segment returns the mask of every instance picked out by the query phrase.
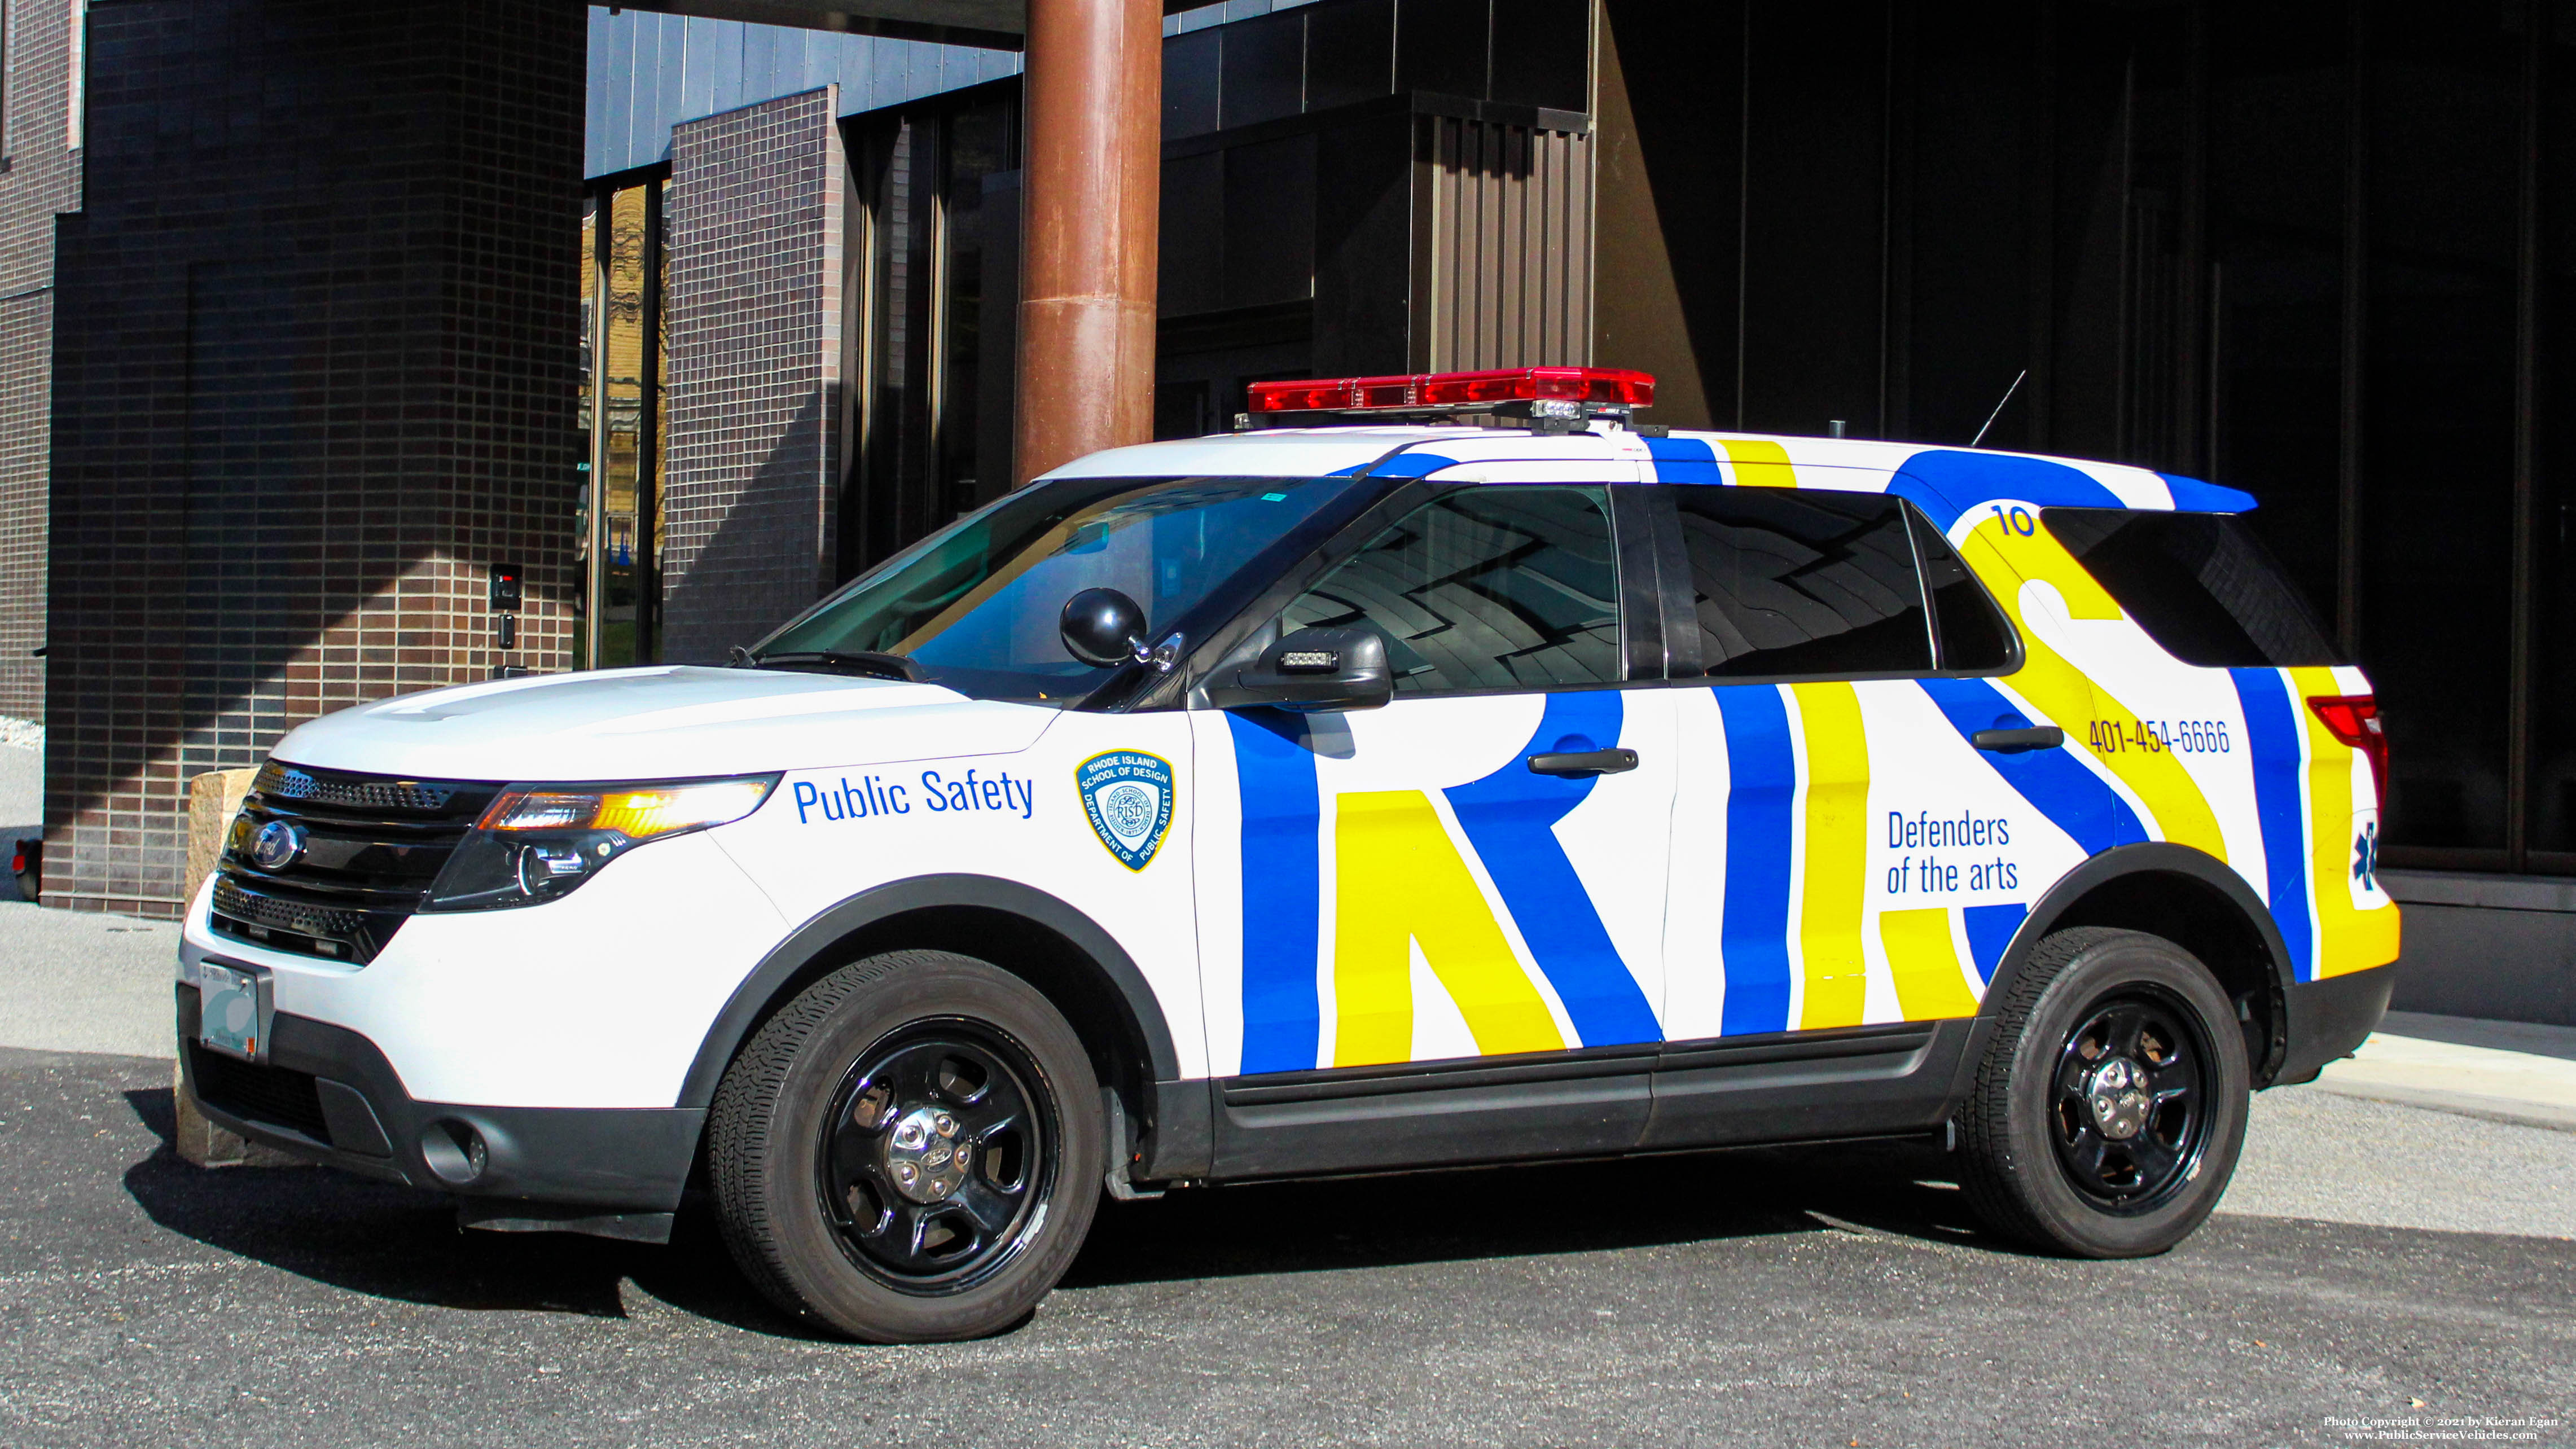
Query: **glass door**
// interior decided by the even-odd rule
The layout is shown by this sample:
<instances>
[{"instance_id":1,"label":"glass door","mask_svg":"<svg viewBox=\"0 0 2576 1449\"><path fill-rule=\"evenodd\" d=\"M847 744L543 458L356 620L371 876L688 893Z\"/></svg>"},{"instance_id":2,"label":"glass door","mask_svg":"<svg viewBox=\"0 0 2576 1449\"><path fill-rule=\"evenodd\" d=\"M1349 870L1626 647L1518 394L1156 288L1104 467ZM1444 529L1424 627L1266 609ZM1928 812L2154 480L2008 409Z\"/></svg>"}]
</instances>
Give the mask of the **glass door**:
<instances>
[{"instance_id":1,"label":"glass door","mask_svg":"<svg viewBox=\"0 0 2576 1449\"><path fill-rule=\"evenodd\" d=\"M659 402L664 364L660 294L661 201L667 178L595 191L585 216L584 307L586 328L581 409L585 453L580 465L585 479L578 548L582 566L582 626L576 644L576 668L612 668L652 662L657 656L661 427Z\"/></svg>"}]
</instances>

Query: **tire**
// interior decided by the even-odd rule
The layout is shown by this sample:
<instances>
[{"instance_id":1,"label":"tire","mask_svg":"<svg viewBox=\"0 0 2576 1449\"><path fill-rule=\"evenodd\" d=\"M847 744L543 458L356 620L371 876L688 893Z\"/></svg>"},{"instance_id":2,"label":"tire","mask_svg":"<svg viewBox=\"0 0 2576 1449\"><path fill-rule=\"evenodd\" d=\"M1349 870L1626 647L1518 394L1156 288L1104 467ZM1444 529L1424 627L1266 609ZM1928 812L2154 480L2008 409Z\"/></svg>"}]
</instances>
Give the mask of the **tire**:
<instances>
[{"instance_id":1,"label":"tire","mask_svg":"<svg viewBox=\"0 0 2576 1449\"><path fill-rule=\"evenodd\" d=\"M1996 1028L1960 1114L1963 1191L1984 1222L2000 1234L2040 1250L2087 1258L2137 1257L2163 1252L2186 1237L2208 1216L2225 1189L2241 1151L2246 1125L2250 1077L2244 1041L2228 999L2205 966L2179 946L2150 934L2078 927L2045 938L2003 1001Z\"/></svg>"},{"instance_id":2,"label":"tire","mask_svg":"<svg viewBox=\"0 0 2576 1449\"><path fill-rule=\"evenodd\" d=\"M1056 1008L1024 982L985 962L937 951L900 951L853 962L807 988L761 1028L721 1079L711 1113L707 1158L724 1238L741 1271L776 1305L813 1325L874 1343L955 1340L998 1332L1025 1318L1063 1275L1088 1232L1102 1180L1105 1131L1094 1072L1083 1046Z\"/></svg>"}]
</instances>

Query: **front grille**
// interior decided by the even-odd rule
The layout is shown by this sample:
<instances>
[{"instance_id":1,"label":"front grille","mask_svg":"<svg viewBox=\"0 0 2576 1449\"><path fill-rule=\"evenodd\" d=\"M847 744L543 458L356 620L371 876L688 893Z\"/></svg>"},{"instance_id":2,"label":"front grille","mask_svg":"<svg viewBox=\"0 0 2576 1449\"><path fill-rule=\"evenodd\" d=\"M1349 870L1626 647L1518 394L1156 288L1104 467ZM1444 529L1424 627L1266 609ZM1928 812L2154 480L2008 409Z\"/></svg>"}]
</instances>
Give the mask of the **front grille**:
<instances>
[{"instance_id":1,"label":"front grille","mask_svg":"<svg viewBox=\"0 0 2576 1449\"><path fill-rule=\"evenodd\" d=\"M490 783L406 780L271 762L261 770L229 834L212 899L213 927L220 934L277 949L360 965L374 958L421 903L452 851L464 839L500 787ZM265 824L286 820L303 830L304 847L292 861L277 870L261 869L250 856L251 844Z\"/></svg>"},{"instance_id":2,"label":"front grille","mask_svg":"<svg viewBox=\"0 0 2576 1449\"><path fill-rule=\"evenodd\" d=\"M219 878L213 896L213 910L220 915L273 928L279 928L317 937L338 938L350 935L365 926L368 912L312 906L244 890L230 878Z\"/></svg>"},{"instance_id":3,"label":"front grille","mask_svg":"<svg viewBox=\"0 0 2576 1449\"><path fill-rule=\"evenodd\" d=\"M439 811L445 809L460 787L452 784L358 778L326 778L312 771L271 761L262 771L256 789L285 802L309 802L331 807L356 810Z\"/></svg>"},{"instance_id":4,"label":"front grille","mask_svg":"<svg viewBox=\"0 0 2576 1449\"><path fill-rule=\"evenodd\" d=\"M189 1043L191 1075L199 1101L242 1120L286 1129L327 1145L330 1138L313 1074L243 1060Z\"/></svg>"}]
</instances>

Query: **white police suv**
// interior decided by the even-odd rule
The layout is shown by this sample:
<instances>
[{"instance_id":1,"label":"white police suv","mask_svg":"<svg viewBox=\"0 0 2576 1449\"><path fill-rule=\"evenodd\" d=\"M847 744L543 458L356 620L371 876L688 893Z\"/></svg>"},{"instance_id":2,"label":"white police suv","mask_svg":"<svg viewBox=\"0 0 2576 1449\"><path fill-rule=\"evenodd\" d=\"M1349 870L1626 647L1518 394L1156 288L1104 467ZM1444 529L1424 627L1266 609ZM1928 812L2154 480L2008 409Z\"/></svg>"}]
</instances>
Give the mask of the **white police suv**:
<instances>
[{"instance_id":1,"label":"white police suv","mask_svg":"<svg viewBox=\"0 0 2576 1449\"><path fill-rule=\"evenodd\" d=\"M467 1224L663 1238L692 1180L703 1181L742 1269L786 1309L869 1340L951 1339L1011 1324L1065 1271L1104 1191L1759 1142L1924 1134L1954 1146L1964 1188L1998 1233L2076 1256L2155 1253L2208 1214L2240 1152L2249 1088L2304 1080L2361 1041L2388 1001L2398 915L2373 875L2384 749L2372 697L2241 523L2244 494L2135 468L1894 443L1665 432L1630 422L1652 379L1603 369L1264 384L1236 434L1097 453L938 532L719 667L655 667L500 681L394 698L305 724L276 748L186 924L177 1007L187 1079L216 1123L320 1162L453 1195Z\"/></svg>"}]
</instances>

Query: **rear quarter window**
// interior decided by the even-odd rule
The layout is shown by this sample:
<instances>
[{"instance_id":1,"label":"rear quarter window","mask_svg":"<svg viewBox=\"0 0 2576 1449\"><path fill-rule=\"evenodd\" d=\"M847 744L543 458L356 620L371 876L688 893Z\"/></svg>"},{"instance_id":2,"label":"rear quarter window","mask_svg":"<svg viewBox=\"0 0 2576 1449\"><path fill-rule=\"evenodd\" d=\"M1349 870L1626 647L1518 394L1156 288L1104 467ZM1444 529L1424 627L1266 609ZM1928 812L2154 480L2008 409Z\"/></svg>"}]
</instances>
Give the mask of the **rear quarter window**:
<instances>
[{"instance_id":1,"label":"rear quarter window","mask_svg":"<svg viewBox=\"0 0 2576 1449\"><path fill-rule=\"evenodd\" d=\"M2312 667L2347 663L2300 594L2242 519L2232 515L2051 507L2041 514L2051 532L2157 644L2182 662L2203 667Z\"/></svg>"}]
</instances>

